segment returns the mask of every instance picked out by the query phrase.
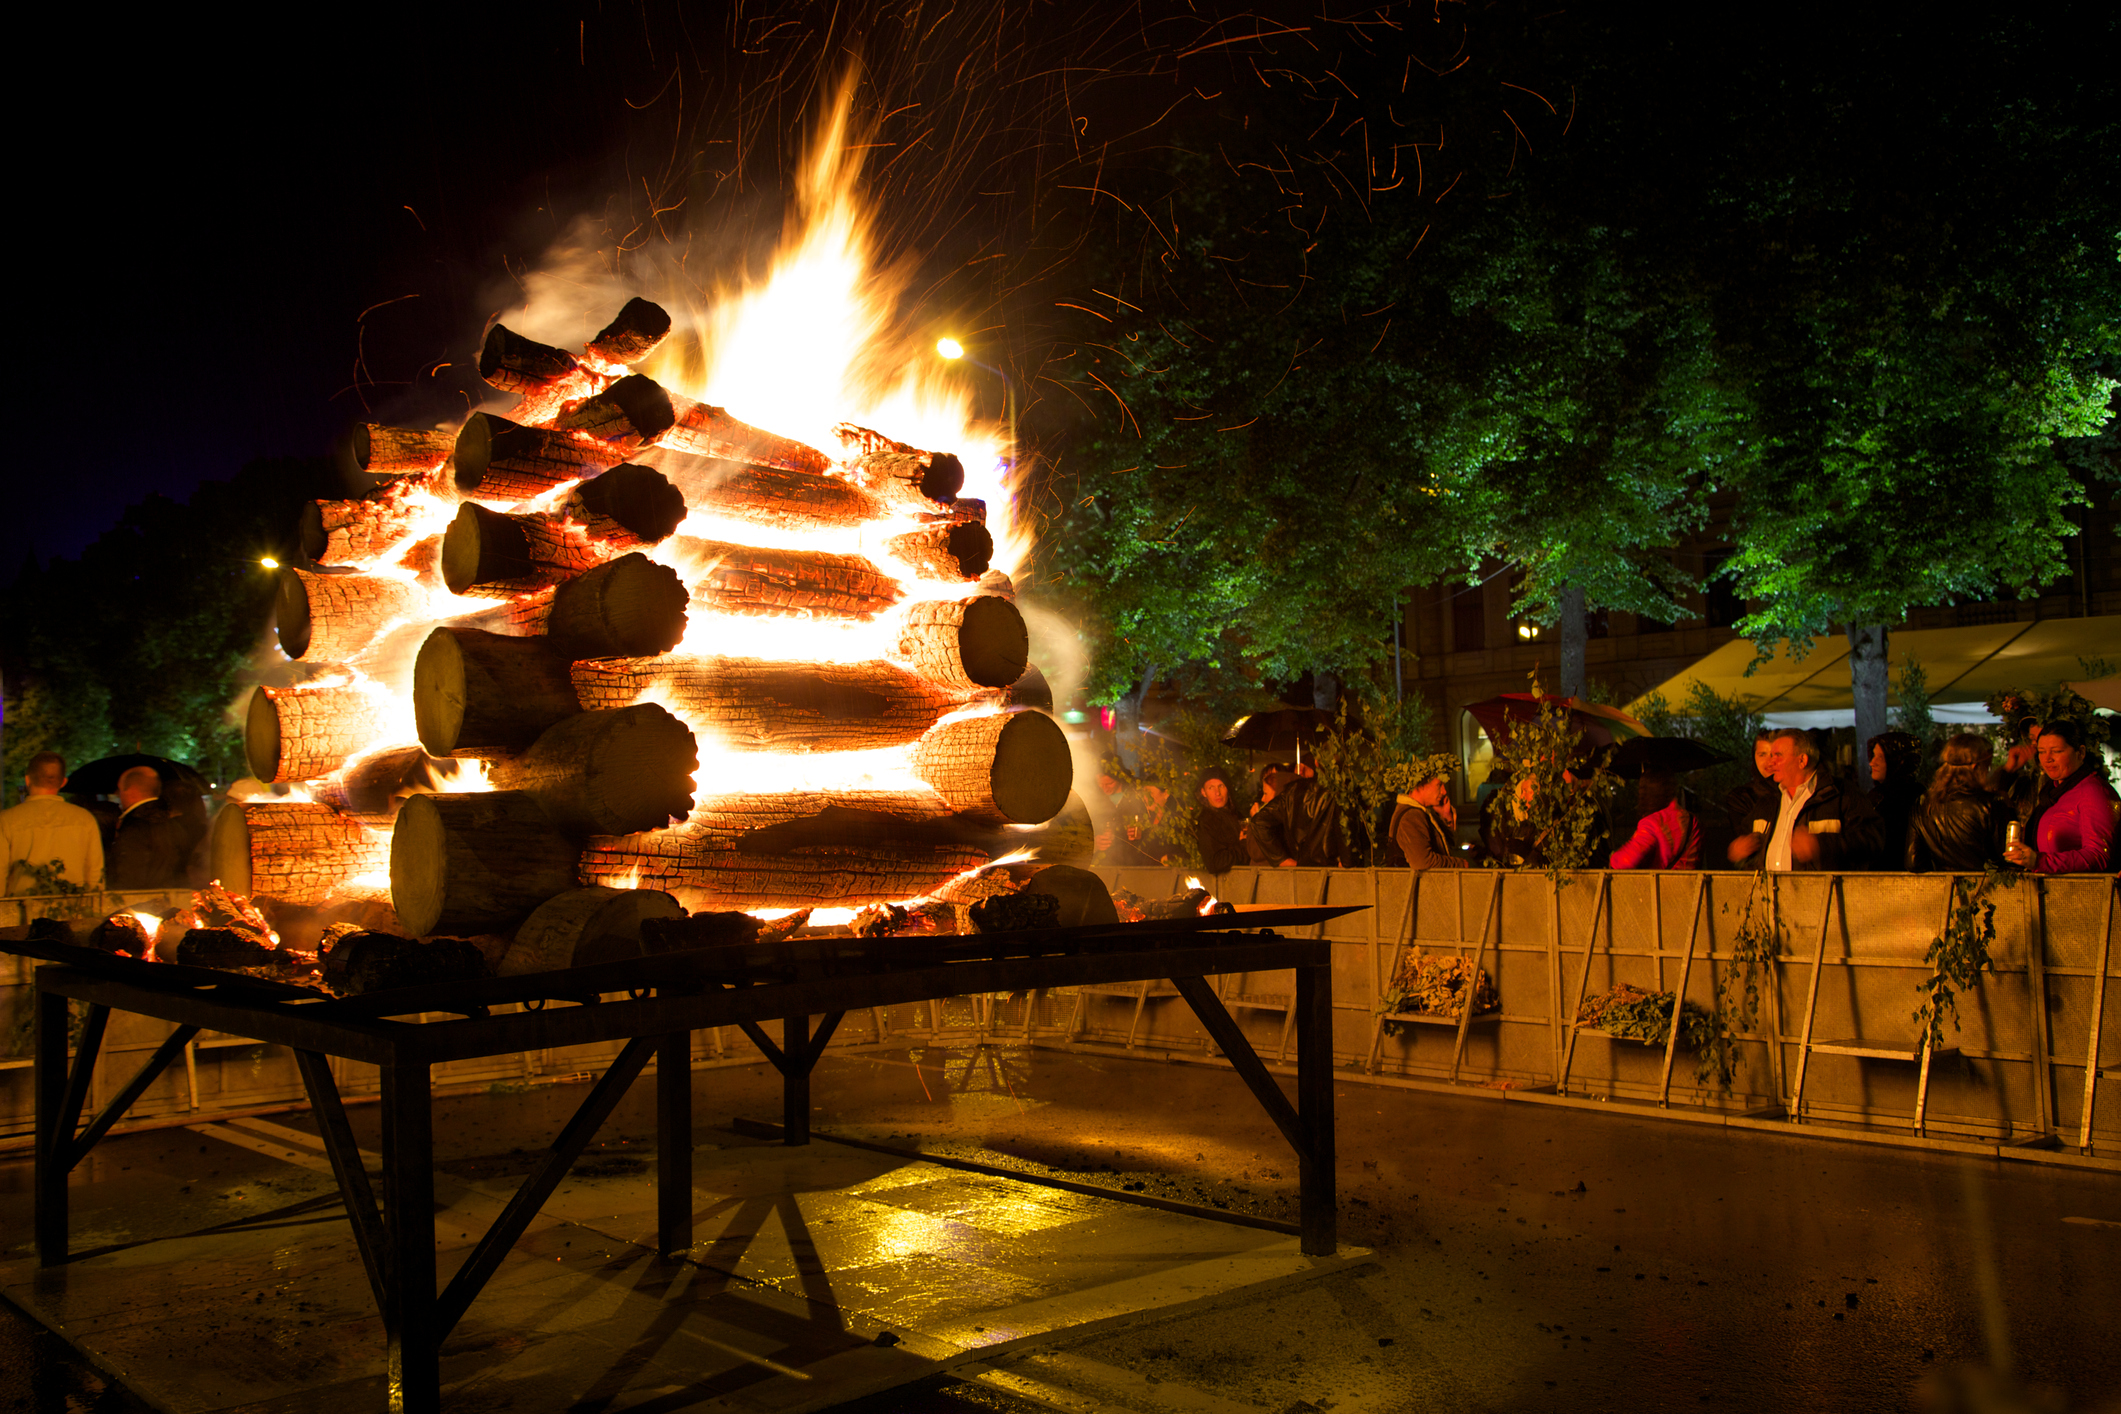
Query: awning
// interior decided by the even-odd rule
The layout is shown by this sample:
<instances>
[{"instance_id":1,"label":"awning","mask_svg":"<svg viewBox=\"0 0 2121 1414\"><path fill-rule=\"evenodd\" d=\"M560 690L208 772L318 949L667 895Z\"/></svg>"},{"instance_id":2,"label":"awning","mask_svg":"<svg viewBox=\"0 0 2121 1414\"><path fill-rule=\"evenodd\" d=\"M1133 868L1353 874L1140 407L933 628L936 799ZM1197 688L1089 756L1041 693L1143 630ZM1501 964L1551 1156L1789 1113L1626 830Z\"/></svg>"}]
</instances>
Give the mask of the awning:
<instances>
[{"instance_id":1,"label":"awning","mask_svg":"<svg viewBox=\"0 0 2121 1414\"><path fill-rule=\"evenodd\" d=\"M1979 705L1991 694L2011 687L2040 687L2083 677L2082 660L2112 654L2121 640L2121 615L1893 632L1888 637L1889 681L1896 681L1906 662L1915 661L1925 669L1932 703L1940 720L1966 721L1989 720ZM1794 660L1782 652L1748 676L1745 671L1755 658L1754 645L1742 639L1724 645L1654 689L1674 708L1683 705L1696 679L1726 698L1743 698L1775 725L1817 726L1854 713L1845 634L1836 633L1817 639L1811 652ZM1633 716L1641 713L1647 693L1625 708ZM1889 686L1888 701L1897 702L1897 695Z\"/></svg>"}]
</instances>

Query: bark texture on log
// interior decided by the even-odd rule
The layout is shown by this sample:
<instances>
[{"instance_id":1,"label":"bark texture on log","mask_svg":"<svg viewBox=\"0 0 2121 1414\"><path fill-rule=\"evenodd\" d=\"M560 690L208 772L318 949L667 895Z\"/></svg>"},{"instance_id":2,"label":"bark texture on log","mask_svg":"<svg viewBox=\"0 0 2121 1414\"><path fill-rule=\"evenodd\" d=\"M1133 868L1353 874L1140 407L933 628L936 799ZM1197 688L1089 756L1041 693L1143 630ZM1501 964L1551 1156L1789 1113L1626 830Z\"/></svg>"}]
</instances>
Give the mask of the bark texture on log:
<instances>
[{"instance_id":1,"label":"bark texture on log","mask_svg":"<svg viewBox=\"0 0 2121 1414\"><path fill-rule=\"evenodd\" d=\"M577 484L561 504L561 512L594 539L619 549L660 542L674 532L688 513L684 494L659 471L630 463L616 466L596 477Z\"/></svg>"},{"instance_id":2,"label":"bark texture on log","mask_svg":"<svg viewBox=\"0 0 2121 1414\"><path fill-rule=\"evenodd\" d=\"M251 774L264 783L287 783L318 780L340 771L351 757L382 742L390 728L391 709L373 693L348 683L334 686L257 687L252 694L246 713L244 739L246 759Z\"/></svg>"},{"instance_id":3,"label":"bark texture on log","mask_svg":"<svg viewBox=\"0 0 2121 1414\"><path fill-rule=\"evenodd\" d=\"M435 757L500 757L528 748L550 727L580 711L564 657L544 638L513 637L471 628L444 626L434 629L420 648L414 671L413 695L416 726L422 746Z\"/></svg>"},{"instance_id":4,"label":"bark texture on log","mask_svg":"<svg viewBox=\"0 0 2121 1414\"><path fill-rule=\"evenodd\" d=\"M598 443L632 452L653 444L672 426L677 415L670 395L650 377L630 373L596 394L568 408L553 421L556 427L595 439Z\"/></svg>"},{"instance_id":5,"label":"bark texture on log","mask_svg":"<svg viewBox=\"0 0 2121 1414\"><path fill-rule=\"evenodd\" d=\"M976 581L990 566L994 548L993 538L982 523L968 521L930 527L894 536L886 542L892 555L914 569L918 578L939 581Z\"/></svg>"},{"instance_id":6,"label":"bark texture on log","mask_svg":"<svg viewBox=\"0 0 2121 1414\"><path fill-rule=\"evenodd\" d=\"M677 473L691 507L702 513L750 523L803 531L852 527L885 517L891 512L881 501L850 481L838 477L745 464L718 458L704 458Z\"/></svg>"},{"instance_id":7,"label":"bark texture on log","mask_svg":"<svg viewBox=\"0 0 2121 1414\"><path fill-rule=\"evenodd\" d=\"M921 674L946 687L962 690L1008 687L1021 678L1028 664L1028 632L1021 614L1009 599L981 594L965 600L919 601L907 607L897 655Z\"/></svg>"},{"instance_id":8,"label":"bark texture on log","mask_svg":"<svg viewBox=\"0 0 2121 1414\"><path fill-rule=\"evenodd\" d=\"M962 462L953 454L924 451L853 424L841 423L834 432L855 455L850 470L859 483L888 503L928 512L952 509L965 480Z\"/></svg>"},{"instance_id":9,"label":"bark texture on log","mask_svg":"<svg viewBox=\"0 0 2121 1414\"><path fill-rule=\"evenodd\" d=\"M669 395L676 421L657 438L661 445L696 455L797 472L824 473L831 463L824 453L807 445L743 423L724 410L677 395Z\"/></svg>"},{"instance_id":10,"label":"bark texture on log","mask_svg":"<svg viewBox=\"0 0 2121 1414\"><path fill-rule=\"evenodd\" d=\"M444 538L440 560L443 583L451 593L470 597L511 598L566 582L622 553L620 548L590 538L585 530L550 512L514 515L491 510L474 502L462 503Z\"/></svg>"},{"instance_id":11,"label":"bark texture on log","mask_svg":"<svg viewBox=\"0 0 2121 1414\"><path fill-rule=\"evenodd\" d=\"M650 694L676 708L719 747L744 751L840 751L887 747L917 740L939 717L965 703L965 696L941 687L897 665L883 661L849 664L798 663L714 656L664 655L655 657L582 661L570 668L578 698L585 708L608 708L635 703Z\"/></svg>"},{"instance_id":12,"label":"bark texture on log","mask_svg":"<svg viewBox=\"0 0 2121 1414\"><path fill-rule=\"evenodd\" d=\"M280 571L276 607L276 624L281 648L288 658L337 663L355 658L389 628L427 613L426 593L414 584L390 576L322 574L286 567Z\"/></svg>"},{"instance_id":13,"label":"bark texture on log","mask_svg":"<svg viewBox=\"0 0 2121 1414\"><path fill-rule=\"evenodd\" d=\"M624 459L619 452L580 433L521 425L487 413L474 413L458 433L454 453L455 487L466 496L511 505L580 479Z\"/></svg>"},{"instance_id":14,"label":"bark texture on log","mask_svg":"<svg viewBox=\"0 0 2121 1414\"><path fill-rule=\"evenodd\" d=\"M635 551L599 566L556 589L544 627L554 649L568 659L644 656L666 652L683 639L689 596L676 571Z\"/></svg>"},{"instance_id":15,"label":"bark texture on log","mask_svg":"<svg viewBox=\"0 0 2121 1414\"><path fill-rule=\"evenodd\" d=\"M683 819L693 808L691 777L698 767L697 746L691 731L662 705L644 704L578 713L551 726L523 755L495 764L490 780L498 790L523 792L536 800L554 825L571 835L624 834L667 827L673 818Z\"/></svg>"},{"instance_id":16,"label":"bark texture on log","mask_svg":"<svg viewBox=\"0 0 2121 1414\"><path fill-rule=\"evenodd\" d=\"M593 338L584 350L589 357L603 363L624 366L638 363L654 350L668 334L672 323L670 315L660 305L635 296L627 302L609 324Z\"/></svg>"},{"instance_id":17,"label":"bark texture on log","mask_svg":"<svg viewBox=\"0 0 2121 1414\"><path fill-rule=\"evenodd\" d=\"M1071 748L1057 723L1040 711L1024 710L946 721L927 734L914 748L914 768L955 810L971 816L1010 824L1043 824L1060 812L1068 797L1073 771Z\"/></svg>"},{"instance_id":18,"label":"bark texture on log","mask_svg":"<svg viewBox=\"0 0 2121 1414\"><path fill-rule=\"evenodd\" d=\"M535 393L576 374L581 366L575 358L561 349L531 340L497 323L487 333L478 363L480 377L495 389L522 394Z\"/></svg>"},{"instance_id":19,"label":"bark texture on log","mask_svg":"<svg viewBox=\"0 0 2121 1414\"><path fill-rule=\"evenodd\" d=\"M426 520L430 503L407 478L378 489L368 497L351 500L317 500L304 505L298 524L298 541L302 555L316 564L339 566L367 564L394 550L393 560L402 559L415 543L412 539Z\"/></svg>"},{"instance_id":20,"label":"bark texture on log","mask_svg":"<svg viewBox=\"0 0 2121 1414\"><path fill-rule=\"evenodd\" d=\"M745 614L779 614L801 612L836 617L867 619L895 604L903 594L896 582L863 556L817 551L767 549L718 541L685 539L682 543L706 568L693 579L692 601L704 610Z\"/></svg>"},{"instance_id":21,"label":"bark texture on log","mask_svg":"<svg viewBox=\"0 0 2121 1414\"><path fill-rule=\"evenodd\" d=\"M339 813L327 804L308 802L226 802L213 818L208 847L212 874L230 893L308 907L321 904L356 877L383 870L391 854L392 832Z\"/></svg>"},{"instance_id":22,"label":"bark texture on log","mask_svg":"<svg viewBox=\"0 0 2121 1414\"><path fill-rule=\"evenodd\" d=\"M520 927L497 969L501 976L517 976L631 959L642 955L641 924L646 918L672 919L685 917L684 910L669 893L651 889L621 889L593 886L560 893L539 906Z\"/></svg>"},{"instance_id":23,"label":"bark texture on log","mask_svg":"<svg viewBox=\"0 0 2121 1414\"><path fill-rule=\"evenodd\" d=\"M392 834L389 861L393 903L408 929L418 935L477 933L511 928L549 898L576 887L577 850L527 794L498 792L414 796L399 812Z\"/></svg>"},{"instance_id":24,"label":"bark texture on log","mask_svg":"<svg viewBox=\"0 0 2121 1414\"><path fill-rule=\"evenodd\" d=\"M819 907L902 901L928 894L965 871L983 867L991 857L948 818L907 818L896 811L914 808L915 797L849 794L844 796L725 797L709 803L681 828L625 837L599 837L589 840L581 862L584 879L666 889L692 908Z\"/></svg>"},{"instance_id":25,"label":"bark texture on log","mask_svg":"<svg viewBox=\"0 0 2121 1414\"><path fill-rule=\"evenodd\" d=\"M426 431L391 427L366 422L355 424L350 437L350 453L354 468L361 472L379 475L403 475L432 472L444 465L455 447L456 433L449 431Z\"/></svg>"}]
</instances>

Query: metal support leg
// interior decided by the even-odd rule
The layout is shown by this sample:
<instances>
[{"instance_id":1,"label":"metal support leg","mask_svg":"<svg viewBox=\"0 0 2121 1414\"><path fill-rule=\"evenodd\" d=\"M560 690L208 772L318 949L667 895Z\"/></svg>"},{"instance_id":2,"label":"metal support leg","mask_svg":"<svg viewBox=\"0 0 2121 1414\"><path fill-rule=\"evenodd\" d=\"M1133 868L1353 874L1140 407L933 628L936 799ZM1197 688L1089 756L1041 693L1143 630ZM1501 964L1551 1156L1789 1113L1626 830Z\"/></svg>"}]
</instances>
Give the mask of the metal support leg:
<instances>
[{"instance_id":1,"label":"metal support leg","mask_svg":"<svg viewBox=\"0 0 2121 1414\"><path fill-rule=\"evenodd\" d=\"M1301 1250L1308 1255L1332 1255L1336 1246L1336 1145L1334 1124L1332 975L1330 965L1297 968L1295 1006L1297 1015L1298 1105L1308 1141L1299 1158Z\"/></svg>"},{"instance_id":2,"label":"metal support leg","mask_svg":"<svg viewBox=\"0 0 2121 1414\"><path fill-rule=\"evenodd\" d=\"M800 1146L809 1143L811 1105L810 1066L802 1062L810 1050L808 1016L785 1017L782 1022L782 1053L791 1062L784 1067L783 1143L789 1146Z\"/></svg>"},{"instance_id":3,"label":"metal support leg","mask_svg":"<svg viewBox=\"0 0 2121 1414\"><path fill-rule=\"evenodd\" d=\"M383 1314L388 1351L388 1387L392 1414L441 1414L439 1351L442 1331L437 1298L435 1246L431 1075L426 1063L381 1066L382 1145L386 1241L393 1289Z\"/></svg>"},{"instance_id":4,"label":"metal support leg","mask_svg":"<svg viewBox=\"0 0 2121 1414\"><path fill-rule=\"evenodd\" d=\"M692 1246L692 1116L690 1032L676 1032L662 1037L658 1045L656 1089L657 1133L658 1253L666 1258Z\"/></svg>"},{"instance_id":5,"label":"metal support leg","mask_svg":"<svg viewBox=\"0 0 2121 1414\"><path fill-rule=\"evenodd\" d=\"M71 1147L73 1123L64 1116L67 1081L69 1006L66 996L40 988L35 991L35 1090L34 1213L35 1239L40 1266L61 1264L68 1255L67 1151Z\"/></svg>"}]
</instances>

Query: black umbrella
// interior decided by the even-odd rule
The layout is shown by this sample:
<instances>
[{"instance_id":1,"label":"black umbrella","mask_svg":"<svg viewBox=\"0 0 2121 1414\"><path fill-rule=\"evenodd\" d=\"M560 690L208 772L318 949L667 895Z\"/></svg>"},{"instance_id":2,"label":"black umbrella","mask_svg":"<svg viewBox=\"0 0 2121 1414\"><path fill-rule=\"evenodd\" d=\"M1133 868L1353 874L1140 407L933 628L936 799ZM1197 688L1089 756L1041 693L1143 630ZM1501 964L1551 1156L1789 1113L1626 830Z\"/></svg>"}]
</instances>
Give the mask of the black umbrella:
<instances>
[{"instance_id":1,"label":"black umbrella","mask_svg":"<svg viewBox=\"0 0 2121 1414\"><path fill-rule=\"evenodd\" d=\"M1679 774L1707 767L1733 759L1692 739L1681 737L1637 737L1620 743L1613 751L1608 768L1622 778L1635 778L1646 772L1660 774Z\"/></svg>"},{"instance_id":2,"label":"black umbrella","mask_svg":"<svg viewBox=\"0 0 2121 1414\"><path fill-rule=\"evenodd\" d=\"M1258 751L1290 751L1299 749L1302 745L1316 743L1332 733L1336 720L1334 714L1321 709L1290 707L1249 715L1239 720L1222 740L1223 745Z\"/></svg>"},{"instance_id":3,"label":"black umbrella","mask_svg":"<svg viewBox=\"0 0 2121 1414\"><path fill-rule=\"evenodd\" d=\"M87 763L69 773L65 789L68 794L93 795L115 795L119 778L127 770L141 766L154 768L166 789L173 785L185 785L203 794L208 788L208 783L201 773L189 765L153 755L133 753L114 756Z\"/></svg>"}]
</instances>

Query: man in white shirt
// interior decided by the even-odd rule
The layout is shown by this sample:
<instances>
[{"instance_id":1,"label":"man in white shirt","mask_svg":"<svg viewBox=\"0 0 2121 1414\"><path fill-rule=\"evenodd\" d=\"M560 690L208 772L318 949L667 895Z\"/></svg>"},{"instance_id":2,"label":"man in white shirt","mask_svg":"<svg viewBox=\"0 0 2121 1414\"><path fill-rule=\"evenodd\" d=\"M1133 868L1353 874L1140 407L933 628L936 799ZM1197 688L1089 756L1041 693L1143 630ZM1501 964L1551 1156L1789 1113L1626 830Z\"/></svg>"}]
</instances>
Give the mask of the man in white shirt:
<instances>
[{"instance_id":1,"label":"man in white shirt","mask_svg":"<svg viewBox=\"0 0 2121 1414\"><path fill-rule=\"evenodd\" d=\"M1817 770L1816 748L1806 732L1788 727L1773 734L1768 770L1777 787L1778 812L1774 822L1756 818L1753 831L1732 841L1728 855L1733 863L1748 864L1760 861L1764 849L1764 868L1776 871L1873 867L1883 836L1881 821L1866 796L1845 791L1836 782L1823 778Z\"/></svg>"},{"instance_id":2,"label":"man in white shirt","mask_svg":"<svg viewBox=\"0 0 2121 1414\"><path fill-rule=\"evenodd\" d=\"M59 881L99 891L104 885L104 859L99 827L93 814L59 798L67 777L63 760L57 753L43 752L31 757L25 777L29 799L0 813L0 860L5 862L5 893L13 897L40 891L33 870L57 864Z\"/></svg>"}]
</instances>

